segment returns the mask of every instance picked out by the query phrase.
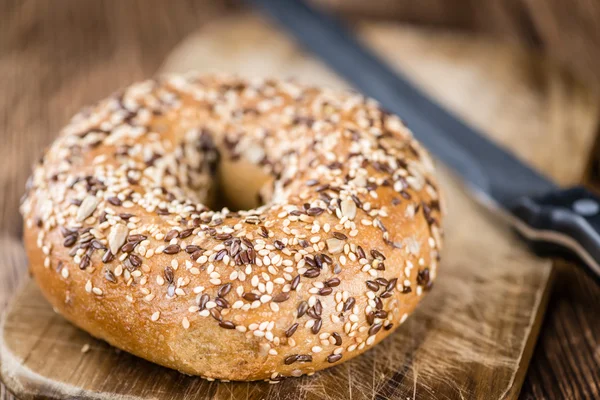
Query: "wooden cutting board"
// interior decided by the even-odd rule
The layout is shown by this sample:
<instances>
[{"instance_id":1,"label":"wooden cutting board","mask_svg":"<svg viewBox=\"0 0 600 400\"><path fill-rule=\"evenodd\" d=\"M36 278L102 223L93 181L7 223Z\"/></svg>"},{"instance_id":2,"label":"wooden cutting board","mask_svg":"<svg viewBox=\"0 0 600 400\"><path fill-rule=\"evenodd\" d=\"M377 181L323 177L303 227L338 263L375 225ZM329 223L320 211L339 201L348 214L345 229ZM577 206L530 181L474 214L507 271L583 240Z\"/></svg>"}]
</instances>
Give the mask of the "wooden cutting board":
<instances>
[{"instance_id":1,"label":"wooden cutting board","mask_svg":"<svg viewBox=\"0 0 600 400\"><path fill-rule=\"evenodd\" d=\"M286 380L280 384L211 382L162 368L117 350L79 330L54 313L33 282L27 281L6 312L0 338L0 374L9 389L22 398L61 398L72 397L88 399L195 399L315 399L516 398L535 342L547 297L552 268L549 261L534 257L499 218L476 205L460 183L440 168L449 211L445 224L446 242L440 273L434 289L403 326L381 344L353 360L310 377ZM561 183L575 183L581 176L594 135L595 101L558 71L537 58L497 43L394 25L361 26L361 35L388 59L452 109ZM247 15L217 22L180 45L165 63L163 71L198 70L236 72L241 74L295 77L303 82L341 86L345 84L262 20ZM18 256L10 262L24 262Z\"/></svg>"}]
</instances>

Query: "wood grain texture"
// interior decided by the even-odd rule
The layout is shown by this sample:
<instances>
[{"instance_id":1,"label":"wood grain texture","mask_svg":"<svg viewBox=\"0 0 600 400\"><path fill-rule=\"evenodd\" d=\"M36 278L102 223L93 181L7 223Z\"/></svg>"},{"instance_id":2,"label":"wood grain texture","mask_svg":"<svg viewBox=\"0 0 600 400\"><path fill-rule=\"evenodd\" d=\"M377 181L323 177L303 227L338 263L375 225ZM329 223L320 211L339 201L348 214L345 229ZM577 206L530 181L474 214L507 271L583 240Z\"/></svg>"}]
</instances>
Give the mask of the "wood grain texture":
<instances>
[{"instance_id":1,"label":"wood grain texture","mask_svg":"<svg viewBox=\"0 0 600 400\"><path fill-rule=\"evenodd\" d=\"M0 298L7 299L25 273L22 255L7 258L5 254L19 254L19 245L5 249L19 243L20 219L16 209L31 163L51 140L60 126L81 106L103 97L118 87L153 74L172 47L187 34L221 11L220 3L177 0L171 2L132 0L126 2L62 0L59 5L37 0L15 1L1 0L0 6L0 136L3 140L0 148L0 232L7 238L2 240L0 274L4 278L0 284ZM596 316L600 290L591 280L571 267L558 269L558 278L536 351L521 394L522 398L599 398L600 343L596 332L600 332L600 321ZM563 76L555 78L557 72L545 73L545 67L524 60L520 69L525 83L549 108L551 103L553 116L567 124L572 123L569 108L562 109L561 104L579 98L589 101L581 87ZM555 153L555 164L564 164L581 157L575 148L568 158L561 152ZM0 399L12 399L4 386L0 384ZM568 178L571 183L580 179L575 170ZM549 92L554 100L545 102ZM597 110L597 103L591 100L593 110ZM577 119L596 118L589 115ZM572 134L578 136L580 131L573 130Z\"/></svg>"}]
</instances>

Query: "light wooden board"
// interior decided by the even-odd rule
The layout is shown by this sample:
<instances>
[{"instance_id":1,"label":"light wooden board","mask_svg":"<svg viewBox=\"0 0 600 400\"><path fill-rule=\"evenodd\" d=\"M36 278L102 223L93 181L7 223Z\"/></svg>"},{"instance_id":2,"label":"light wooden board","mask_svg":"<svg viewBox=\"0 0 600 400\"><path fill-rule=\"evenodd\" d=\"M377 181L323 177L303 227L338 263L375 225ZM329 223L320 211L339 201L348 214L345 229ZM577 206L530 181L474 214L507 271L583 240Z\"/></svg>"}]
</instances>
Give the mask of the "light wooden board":
<instances>
[{"instance_id":1,"label":"light wooden board","mask_svg":"<svg viewBox=\"0 0 600 400\"><path fill-rule=\"evenodd\" d=\"M450 210L446 223L447 238L442 267L435 288L413 316L390 338L357 359L309 377L288 380L274 386L266 383L219 383L186 376L154 365L114 349L75 328L54 313L31 281L27 283L9 307L0 338L1 374L8 387L23 398L76 396L86 398L208 398L337 399L360 398L511 398L517 395L534 343L545 302L551 271L549 261L534 258L499 218L482 209L469 198L463 187L446 173L442 172ZM366 38L447 105L562 183L578 180L593 134L593 102L580 90L571 88L560 74L531 57L497 44L389 25L363 29ZM166 63L164 70L179 71L190 69L217 70L253 75L295 76L301 81L342 86L339 80L258 19L243 17L219 22L183 43ZM557 107L574 118L556 120L552 118ZM552 162L558 154L573 161L565 163ZM574 128L583 133L574 141L568 137ZM89 345L90 351L81 353L82 346Z\"/></svg>"}]
</instances>

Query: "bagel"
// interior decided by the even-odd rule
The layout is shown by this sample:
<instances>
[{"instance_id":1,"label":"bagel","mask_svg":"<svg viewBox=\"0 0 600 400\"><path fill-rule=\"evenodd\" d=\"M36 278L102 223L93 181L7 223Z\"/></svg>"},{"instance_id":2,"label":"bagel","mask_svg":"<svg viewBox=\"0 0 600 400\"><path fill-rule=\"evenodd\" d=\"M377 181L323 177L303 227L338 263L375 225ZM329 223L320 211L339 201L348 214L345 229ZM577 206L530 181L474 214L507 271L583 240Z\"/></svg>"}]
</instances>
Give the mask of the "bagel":
<instances>
[{"instance_id":1,"label":"bagel","mask_svg":"<svg viewBox=\"0 0 600 400\"><path fill-rule=\"evenodd\" d=\"M442 241L441 202L431 160L398 117L382 110L375 101L356 93L306 86L288 81L191 74L167 76L134 84L74 116L35 168L20 208L25 221L24 237L30 271L46 298L62 316L93 336L154 363L209 379L279 381L286 377L312 373L353 358L378 343L403 323L435 280Z\"/></svg>"}]
</instances>

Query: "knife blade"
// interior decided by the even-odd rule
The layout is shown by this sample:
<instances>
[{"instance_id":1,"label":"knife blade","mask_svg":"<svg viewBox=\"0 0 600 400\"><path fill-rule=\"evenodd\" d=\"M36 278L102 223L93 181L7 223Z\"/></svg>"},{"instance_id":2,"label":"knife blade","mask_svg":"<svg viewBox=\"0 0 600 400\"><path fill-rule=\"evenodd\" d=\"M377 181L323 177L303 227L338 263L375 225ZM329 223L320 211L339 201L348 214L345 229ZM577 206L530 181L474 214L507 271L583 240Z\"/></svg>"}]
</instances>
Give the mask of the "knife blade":
<instances>
[{"instance_id":1,"label":"knife blade","mask_svg":"<svg viewBox=\"0 0 600 400\"><path fill-rule=\"evenodd\" d=\"M551 244L551 250L567 249L578 255L596 278L600 277L600 198L583 187L561 189L549 179L524 163L508 151L490 140L431 99L402 74L392 69L369 49L358 41L340 22L331 16L311 7L301 0L249 0L256 6L262 9L285 29L294 36L299 43L312 52L362 93L377 100L383 108L401 117L419 141L441 161L461 176L478 200L488 207L502 210L509 220L525 238L533 242Z\"/></svg>"}]
</instances>

